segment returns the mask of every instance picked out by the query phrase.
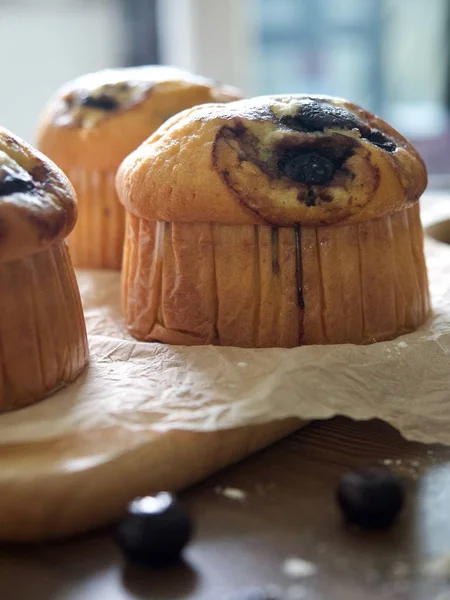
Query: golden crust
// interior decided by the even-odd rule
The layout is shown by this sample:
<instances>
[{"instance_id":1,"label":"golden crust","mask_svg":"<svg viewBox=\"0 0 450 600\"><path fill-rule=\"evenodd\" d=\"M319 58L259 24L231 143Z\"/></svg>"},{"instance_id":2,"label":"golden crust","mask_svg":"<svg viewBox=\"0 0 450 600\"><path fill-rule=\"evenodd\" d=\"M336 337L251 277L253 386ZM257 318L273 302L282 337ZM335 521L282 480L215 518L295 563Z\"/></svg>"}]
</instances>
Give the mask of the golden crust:
<instances>
[{"instance_id":1,"label":"golden crust","mask_svg":"<svg viewBox=\"0 0 450 600\"><path fill-rule=\"evenodd\" d=\"M203 103L232 101L242 96L239 91L229 86L223 86L213 81L175 68L159 66L146 66L133 68L105 70L76 79L60 89L45 109L40 121L37 138L39 149L52 158L63 170L80 167L87 167L103 170L116 169L123 159L171 116L189 107ZM105 109L99 108L103 103Z\"/></svg>"},{"instance_id":2,"label":"golden crust","mask_svg":"<svg viewBox=\"0 0 450 600\"><path fill-rule=\"evenodd\" d=\"M75 193L67 177L46 157L6 129L0 128L0 264L16 260L44 249L50 244L66 237L74 227L77 216L77 210Z\"/></svg>"},{"instance_id":3,"label":"golden crust","mask_svg":"<svg viewBox=\"0 0 450 600\"><path fill-rule=\"evenodd\" d=\"M414 147L398 132L380 118L345 100L322 96L291 95L262 97L225 104L206 105L187 110L168 121L122 163L116 181L119 197L129 212L151 221L194 222L217 222L227 224L266 224L289 226L298 223L308 226L361 222L404 210L416 203L427 185L426 167Z\"/></svg>"}]
</instances>

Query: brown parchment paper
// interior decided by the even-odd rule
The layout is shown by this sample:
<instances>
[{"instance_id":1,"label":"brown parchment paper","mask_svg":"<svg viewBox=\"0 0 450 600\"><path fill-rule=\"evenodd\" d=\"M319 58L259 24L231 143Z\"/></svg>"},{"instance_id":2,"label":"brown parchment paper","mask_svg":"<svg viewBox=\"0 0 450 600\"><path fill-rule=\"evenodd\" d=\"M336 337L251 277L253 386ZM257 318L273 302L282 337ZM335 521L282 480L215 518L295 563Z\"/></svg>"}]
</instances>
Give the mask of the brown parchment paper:
<instances>
[{"instance_id":1,"label":"brown parchment paper","mask_svg":"<svg viewBox=\"0 0 450 600\"><path fill-rule=\"evenodd\" d=\"M427 442L450 444L450 246L427 239L426 247L434 314L421 330L392 341L363 347L350 345L303 347L292 349L248 349L213 347L178 347L135 342L126 332L120 312L120 276L114 272L82 272L78 274L90 340L91 362L89 368L74 384L35 406L0 416L0 439L1 443L42 441L82 430L91 430L116 425L133 430L152 429L157 431L172 429L208 431L262 423L293 416L305 419L324 419L339 414L358 419L381 418L396 427L406 438ZM437 212L429 211L425 219L428 224L443 210L441 205Z\"/></svg>"}]
</instances>

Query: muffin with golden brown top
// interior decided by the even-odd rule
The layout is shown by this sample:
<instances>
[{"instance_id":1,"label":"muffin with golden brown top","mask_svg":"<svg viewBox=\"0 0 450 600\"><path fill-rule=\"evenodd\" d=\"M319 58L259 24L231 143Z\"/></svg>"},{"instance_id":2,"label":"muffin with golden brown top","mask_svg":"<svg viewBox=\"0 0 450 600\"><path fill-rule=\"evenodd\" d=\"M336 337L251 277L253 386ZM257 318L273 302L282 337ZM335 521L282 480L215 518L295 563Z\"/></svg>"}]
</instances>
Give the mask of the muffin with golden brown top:
<instances>
[{"instance_id":1,"label":"muffin with golden brown top","mask_svg":"<svg viewBox=\"0 0 450 600\"><path fill-rule=\"evenodd\" d=\"M0 411L18 408L35 402L74 380L86 365L88 358L86 331L79 293L65 238L75 225L77 213L75 195L71 184L55 165L20 139L4 129L0 128Z\"/></svg>"},{"instance_id":2,"label":"muffin with golden brown top","mask_svg":"<svg viewBox=\"0 0 450 600\"><path fill-rule=\"evenodd\" d=\"M79 215L78 224L69 240L72 258L76 267L119 269L121 265L125 222L124 211L117 199L114 186L114 179L117 168L124 158L170 117L185 109L201 103L224 102L237 99L240 93L232 88L172 67L145 66L132 68L106 70L84 76L64 86L48 104L41 119L38 134L38 148L58 164L72 181L78 195Z\"/></svg>"},{"instance_id":3,"label":"muffin with golden brown top","mask_svg":"<svg viewBox=\"0 0 450 600\"><path fill-rule=\"evenodd\" d=\"M170 120L124 161L117 175L117 191L128 213L123 276L124 307L129 330L137 339L182 344L216 344L252 347L291 347L306 344L354 343L361 344L389 339L418 328L429 313L429 298L418 200L427 185L425 164L411 144L383 120L347 101L335 98L294 95L278 97L264 97L221 105L209 105L188 110Z\"/></svg>"}]
</instances>

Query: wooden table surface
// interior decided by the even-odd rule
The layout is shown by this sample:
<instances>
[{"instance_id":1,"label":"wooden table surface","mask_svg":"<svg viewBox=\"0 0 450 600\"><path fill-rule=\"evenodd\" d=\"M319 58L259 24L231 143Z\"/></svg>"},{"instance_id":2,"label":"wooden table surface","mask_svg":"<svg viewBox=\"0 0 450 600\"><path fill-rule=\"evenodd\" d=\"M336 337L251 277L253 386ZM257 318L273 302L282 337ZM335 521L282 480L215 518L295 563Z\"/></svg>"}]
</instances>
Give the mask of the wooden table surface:
<instances>
[{"instance_id":1,"label":"wooden table surface","mask_svg":"<svg viewBox=\"0 0 450 600\"><path fill-rule=\"evenodd\" d=\"M340 418L331 421L313 423L285 440L216 475L181 495L197 523L197 534L187 553L184 565L160 571L141 570L125 565L112 539L112 531L103 531L70 542L30 546L0 546L0 600L128 600L135 599L258 600L258 596L244 595L250 588L260 588L287 600L450 600L450 448L405 442L395 430L380 422L356 423ZM334 501L335 486L341 473L352 467L385 462L407 479L408 504L397 525L388 532L364 533L346 528L342 522ZM314 574L296 577L285 572L289 557L307 561ZM223 488L236 488L246 493L245 500L232 499L223 494Z\"/></svg>"}]
</instances>

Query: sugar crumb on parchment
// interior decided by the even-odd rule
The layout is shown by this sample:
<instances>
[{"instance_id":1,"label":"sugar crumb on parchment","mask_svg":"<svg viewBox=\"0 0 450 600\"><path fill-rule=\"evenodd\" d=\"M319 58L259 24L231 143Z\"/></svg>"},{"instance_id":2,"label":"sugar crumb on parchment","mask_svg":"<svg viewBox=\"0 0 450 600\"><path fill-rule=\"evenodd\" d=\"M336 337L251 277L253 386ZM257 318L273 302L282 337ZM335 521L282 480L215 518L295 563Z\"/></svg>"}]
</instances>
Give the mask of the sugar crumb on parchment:
<instances>
[{"instance_id":1,"label":"sugar crumb on parchment","mask_svg":"<svg viewBox=\"0 0 450 600\"><path fill-rule=\"evenodd\" d=\"M317 573L317 567L312 563L303 559L296 557L288 557L283 563L282 567L282 571L285 576L292 578L302 578L311 576Z\"/></svg>"},{"instance_id":2,"label":"sugar crumb on parchment","mask_svg":"<svg viewBox=\"0 0 450 600\"><path fill-rule=\"evenodd\" d=\"M243 490L237 488L229 487L215 486L214 490L217 494L221 495L231 500L243 502L247 499L247 493Z\"/></svg>"}]
</instances>

